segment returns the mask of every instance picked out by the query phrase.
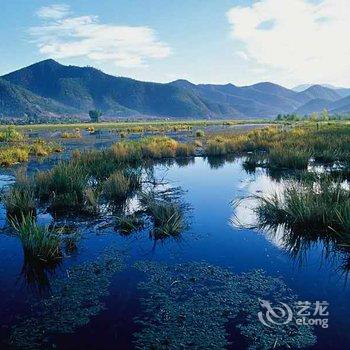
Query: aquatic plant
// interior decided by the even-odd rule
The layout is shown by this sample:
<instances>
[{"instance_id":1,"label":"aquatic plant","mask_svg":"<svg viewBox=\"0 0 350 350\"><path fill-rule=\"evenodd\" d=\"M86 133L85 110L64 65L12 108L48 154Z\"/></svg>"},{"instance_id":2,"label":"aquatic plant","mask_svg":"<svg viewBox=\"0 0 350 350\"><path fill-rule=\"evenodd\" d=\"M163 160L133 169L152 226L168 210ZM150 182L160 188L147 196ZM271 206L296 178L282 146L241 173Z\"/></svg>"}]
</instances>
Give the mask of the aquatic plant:
<instances>
[{"instance_id":1,"label":"aquatic plant","mask_svg":"<svg viewBox=\"0 0 350 350\"><path fill-rule=\"evenodd\" d=\"M8 217L19 218L23 215L25 216L30 215L35 215L35 196L34 187L32 183L23 170L21 170L16 173L16 181L5 194L3 199L7 214Z\"/></svg>"},{"instance_id":2,"label":"aquatic plant","mask_svg":"<svg viewBox=\"0 0 350 350\"><path fill-rule=\"evenodd\" d=\"M96 189L90 187L84 190L84 204L82 209L85 213L90 214L97 214L99 211L99 199L101 194L99 189L97 188Z\"/></svg>"},{"instance_id":3,"label":"aquatic plant","mask_svg":"<svg viewBox=\"0 0 350 350\"><path fill-rule=\"evenodd\" d=\"M44 263L48 263L61 258L60 240L59 233L55 228L51 228L48 226L41 226L37 224L34 217L29 215L27 216L22 216L21 220L15 219L11 220L11 224L17 233L21 241L26 259L33 259Z\"/></svg>"},{"instance_id":4,"label":"aquatic plant","mask_svg":"<svg viewBox=\"0 0 350 350\"><path fill-rule=\"evenodd\" d=\"M0 131L0 142L12 142L21 141L25 138L22 132L18 131L14 126L9 126L5 129Z\"/></svg>"},{"instance_id":5,"label":"aquatic plant","mask_svg":"<svg viewBox=\"0 0 350 350\"><path fill-rule=\"evenodd\" d=\"M20 146L7 146L3 147L0 147L0 165L3 166L8 167L18 163L20 163L28 161L30 155L30 151L28 147Z\"/></svg>"},{"instance_id":6,"label":"aquatic plant","mask_svg":"<svg viewBox=\"0 0 350 350\"><path fill-rule=\"evenodd\" d=\"M50 292L49 296L38 301L32 302L30 315L23 315L11 329L11 344L17 348L26 349L35 349L53 347L53 336L56 334L65 334L74 332L76 329L87 324L92 317L100 313L104 308L103 298L108 295L108 289L110 285L112 276L123 269L123 254L114 249L109 249L96 260L72 267L67 269L65 277L57 277L51 281Z\"/></svg>"},{"instance_id":7,"label":"aquatic plant","mask_svg":"<svg viewBox=\"0 0 350 350\"><path fill-rule=\"evenodd\" d=\"M257 315L260 310L259 298L273 302L284 302L292 306L297 299L280 279L271 277L260 270L240 275L234 275L231 271L204 263L187 263L175 265L168 265L148 261L136 263L136 268L145 273L145 280L139 283L139 287L147 296L141 301L145 314L135 319L143 328L135 334L135 344L137 349L182 349L186 348L201 349L226 349L229 345L229 332L233 331L231 327L236 326L235 332L239 331L246 341L249 349L296 348L300 348L313 345L316 340L311 327L297 325L295 321L269 328L260 323ZM226 327L230 321L230 328Z\"/></svg>"},{"instance_id":8,"label":"aquatic plant","mask_svg":"<svg viewBox=\"0 0 350 350\"><path fill-rule=\"evenodd\" d=\"M82 138L82 134L81 134L80 130L77 130L73 132L62 132L61 134L61 138L66 139L73 139Z\"/></svg>"},{"instance_id":9,"label":"aquatic plant","mask_svg":"<svg viewBox=\"0 0 350 350\"><path fill-rule=\"evenodd\" d=\"M141 149L139 143L137 142L121 142L114 144L111 146L111 150L113 157L116 161L120 163L137 164L141 161L142 155Z\"/></svg>"},{"instance_id":10,"label":"aquatic plant","mask_svg":"<svg viewBox=\"0 0 350 350\"><path fill-rule=\"evenodd\" d=\"M58 153L62 151L62 145L61 147L58 143L52 142L47 142L43 140L39 139L38 139L33 142L33 143L29 145L30 151L30 155L41 157L47 156L53 153Z\"/></svg>"},{"instance_id":11,"label":"aquatic plant","mask_svg":"<svg viewBox=\"0 0 350 350\"><path fill-rule=\"evenodd\" d=\"M274 126L254 130L249 132L238 134L231 134L213 135L208 138L204 146L205 155L212 156L250 152L259 152L263 151L268 153L268 157L267 167L281 167L295 169L306 169L309 158L313 158L317 161L328 162L333 162L338 161L345 164L350 154L350 129L346 123L338 123L322 124L322 127L318 128L311 124L304 123L298 126L294 126L287 129Z\"/></svg>"},{"instance_id":12,"label":"aquatic plant","mask_svg":"<svg viewBox=\"0 0 350 350\"><path fill-rule=\"evenodd\" d=\"M205 132L202 130L197 130L195 134L196 137L199 138L204 137L205 136Z\"/></svg>"},{"instance_id":13,"label":"aquatic plant","mask_svg":"<svg viewBox=\"0 0 350 350\"><path fill-rule=\"evenodd\" d=\"M277 148L271 149L268 155L268 167L278 168L301 169L306 169L308 165L309 160L311 156L310 152L306 150L286 148Z\"/></svg>"},{"instance_id":14,"label":"aquatic plant","mask_svg":"<svg viewBox=\"0 0 350 350\"><path fill-rule=\"evenodd\" d=\"M118 171L114 173L104 182L103 187L103 196L107 199L113 201L118 201L126 198L127 195L130 189L130 181L122 172Z\"/></svg>"},{"instance_id":15,"label":"aquatic plant","mask_svg":"<svg viewBox=\"0 0 350 350\"><path fill-rule=\"evenodd\" d=\"M170 236L177 236L186 229L186 224L184 219L183 210L180 205L180 204L172 202L168 202L160 200L152 200L148 202L146 208L147 213L150 215L154 225L153 234L156 238L160 238Z\"/></svg>"},{"instance_id":16,"label":"aquatic plant","mask_svg":"<svg viewBox=\"0 0 350 350\"><path fill-rule=\"evenodd\" d=\"M176 150L176 157L189 157L194 155L194 149L193 145L187 144L178 144Z\"/></svg>"},{"instance_id":17,"label":"aquatic plant","mask_svg":"<svg viewBox=\"0 0 350 350\"><path fill-rule=\"evenodd\" d=\"M115 229L119 231L121 234L126 235L139 230L143 228L145 223L142 217L136 213L132 214L126 215L121 215L116 218L116 224Z\"/></svg>"},{"instance_id":18,"label":"aquatic plant","mask_svg":"<svg viewBox=\"0 0 350 350\"><path fill-rule=\"evenodd\" d=\"M220 138L215 138L217 139L209 140L207 143L205 149L205 154L208 156L222 156L226 154L227 154L227 152L226 143Z\"/></svg>"},{"instance_id":19,"label":"aquatic plant","mask_svg":"<svg viewBox=\"0 0 350 350\"><path fill-rule=\"evenodd\" d=\"M285 224L292 228L302 227L315 229L330 233L334 232L349 233L350 201L350 191L342 181L334 181L326 176L321 176L320 178L303 180L299 182L292 182L287 185L281 194L274 194L271 196L254 196L260 202L255 210L260 224L265 226L274 225Z\"/></svg>"},{"instance_id":20,"label":"aquatic plant","mask_svg":"<svg viewBox=\"0 0 350 350\"><path fill-rule=\"evenodd\" d=\"M37 183L36 185L38 193L43 197L52 198L51 208L55 210L64 210L71 207L76 208L81 207L84 202L84 194L87 184L88 179L86 175L79 166L73 163L66 162L62 162L54 166L52 170L41 175L37 174L36 179ZM41 184L43 187L39 188Z\"/></svg>"},{"instance_id":21,"label":"aquatic plant","mask_svg":"<svg viewBox=\"0 0 350 350\"><path fill-rule=\"evenodd\" d=\"M163 137L159 136L157 137L153 137L145 138L140 141L141 148L143 157L148 158L158 159L163 158L171 158L175 157L178 146L178 142L168 137Z\"/></svg>"}]
</instances>

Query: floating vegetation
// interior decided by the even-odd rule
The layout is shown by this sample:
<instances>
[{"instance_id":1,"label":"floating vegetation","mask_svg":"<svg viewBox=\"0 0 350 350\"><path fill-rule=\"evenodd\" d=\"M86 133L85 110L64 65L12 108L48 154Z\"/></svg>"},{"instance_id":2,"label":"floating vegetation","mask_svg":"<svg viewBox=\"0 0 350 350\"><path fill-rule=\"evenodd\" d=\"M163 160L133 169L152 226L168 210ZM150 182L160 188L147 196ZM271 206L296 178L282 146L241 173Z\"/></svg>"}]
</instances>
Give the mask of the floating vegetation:
<instances>
[{"instance_id":1,"label":"floating vegetation","mask_svg":"<svg viewBox=\"0 0 350 350\"><path fill-rule=\"evenodd\" d=\"M83 326L89 322L92 317L98 314L105 308L102 300L108 293L108 289L110 285L112 276L123 269L123 254L111 248L95 261L75 266L67 270L67 276L54 279L51 283L50 296L43 299L31 305L31 312L30 316L24 315L20 318L18 323L11 329L11 345L21 349L30 349L51 348L55 347L53 337L55 334L72 333L78 328Z\"/></svg>"},{"instance_id":2,"label":"floating vegetation","mask_svg":"<svg viewBox=\"0 0 350 350\"><path fill-rule=\"evenodd\" d=\"M298 326L294 321L271 328L265 326L259 322L257 315L260 310L259 298L273 302L282 301L290 305L297 299L280 279L268 276L260 270L236 276L227 270L204 263L189 263L170 266L152 262L138 262L135 267L144 272L146 280L138 286L146 293L146 297L141 301L146 314L135 320L142 326L142 330L135 334L135 345L137 349L226 349L229 344L228 339L230 326L236 326L244 340L249 343L249 349L301 348L313 345L316 339L310 326Z\"/></svg>"}]
</instances>

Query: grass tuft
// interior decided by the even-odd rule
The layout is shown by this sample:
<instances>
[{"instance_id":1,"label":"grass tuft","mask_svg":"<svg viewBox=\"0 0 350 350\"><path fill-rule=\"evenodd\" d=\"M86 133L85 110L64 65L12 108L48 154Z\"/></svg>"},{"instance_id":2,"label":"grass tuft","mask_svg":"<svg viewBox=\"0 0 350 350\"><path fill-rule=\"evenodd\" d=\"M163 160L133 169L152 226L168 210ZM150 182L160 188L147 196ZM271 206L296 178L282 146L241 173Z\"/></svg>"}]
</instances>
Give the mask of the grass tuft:
<instances>
[{"instance_id":1,"label":"grass tuft","mask_svg":"<svg viewBox=\"0 0 350 350\"><path fill-rule=\"evenodd\" d=\"M21 220L15 220L11 221L13 227L16 231L22 243L24 253L26 258L37 260L41 261L45 263L49 263L61 258L62 254L61 254L59 233L54 229L49 228L48 226L44 227L38 225L33 217L29 215L27 216L22 216Z\"/></svg>"},{"instance_id":2,"label":"grass tuft","mask_svg":"<svg viewBox=\"0 0 350 350\"><path fill-rule=\"evenodd\" d=\"M16 175L16 181L9 190L4 196L4 202L8 217L17 218L23 216L31 215L35 215L35 193L33 184L23 171L19 171Z\"/></svg>"}]
</instances>

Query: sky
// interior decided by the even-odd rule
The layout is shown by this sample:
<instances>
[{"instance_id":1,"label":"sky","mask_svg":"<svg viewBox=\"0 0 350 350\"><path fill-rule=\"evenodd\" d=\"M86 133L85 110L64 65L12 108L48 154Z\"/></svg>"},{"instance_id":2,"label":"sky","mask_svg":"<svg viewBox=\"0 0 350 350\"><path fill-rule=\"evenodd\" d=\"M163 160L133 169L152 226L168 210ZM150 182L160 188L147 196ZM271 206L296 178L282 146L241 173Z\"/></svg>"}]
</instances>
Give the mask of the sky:
<instances>
[{"instance_id":1,"label":"sky","mask_svg":"<svg viewBox=\"0 0 350 350\"><path fill-rule=\"evenodd\" d=\"M4 74L47 58L52 58L61 63L83 66L90 65L117 76L125 76L146 81L168 82L178 79L186 79L196 83L209 83L247 85L262 81L270 81L288 87L306 83L323 83L350 87L350 47L347 36L350 31L350 0L176 0L172 1L156 0L80 0L68 1L24 0L0 0L0 75Z\"/></svg>"}]
</instances>

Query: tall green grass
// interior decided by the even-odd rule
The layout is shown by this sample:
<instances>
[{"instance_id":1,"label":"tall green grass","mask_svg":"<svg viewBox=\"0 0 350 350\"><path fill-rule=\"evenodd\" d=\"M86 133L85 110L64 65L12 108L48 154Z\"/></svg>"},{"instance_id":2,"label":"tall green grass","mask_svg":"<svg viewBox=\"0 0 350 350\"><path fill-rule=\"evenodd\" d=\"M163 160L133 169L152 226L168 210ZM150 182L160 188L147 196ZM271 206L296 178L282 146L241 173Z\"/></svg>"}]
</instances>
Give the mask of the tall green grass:
<instances>
[{"instance_id":1,"label":"tall green grass","mask_svg":"<svg viewBox=\"0 0 350 350\"><path fill-rule=\"evenodd\" d=\"M23 170L19 170L16 175L16 181L5 194L3 198L8 217L17 218L23 216L31 215L35 215L36 208L35 197L35 193L33 185L30 179L26 175Z\"/></svg>"},{"instance_id":2,"label":"tall green grass","mask_svg":"<svg viewBox=\"0 0 350 350\"><path fill-rule=\"evenodd\" d=\"M178 236L187 228L186 222L184 216L184 209L179 202L169 199L168 197L167 201L164 197L163 199L157 198L155 194L151 192L152 193L141 193L141 203L144 207L147 214L151 219L153 223L153 229L152 234L156 239L163 238L171 236Z\"/></svg>"},{"instance_id":3,"label":"tall green grass","mask_svg":"<svg viewBox=\"0 0 350 350\"><path fill-rule=\"evenodd\" d=\"M103 196L107 199L111 201L119 201L127 197L128 194L130 190L130 181L122 172L118 171L112 174L111 174L109 178L104 182L103 187Z\"/></svg>"},{"instance_id":4,"label":"tall green grass","mask_svg":"<svg viewBox=\"0 0 350 350\"><path fill-rule=\"evenodd\" d=\"M319 129L312 123L304 123L292 127L287 130L278 126L272 126L267 128L257 129L246 133L238 134L226 134L209 136L204 144L204 153L208 156L221 156L229 154L241 154L245 152L253 152L257 153L266 152L268 160L264 166L275 168L305 169L312 157L315 161L329 163L340 162L346 165L347 161L350 157L350 125L347 123L321 123Z\"/></svg>"},{"instance_id":5,"label":"tall green grass","mask_svg":"<svg viewBox=\"0 0 350 350\"><path fill-rule=\"evenodd\" d=\"M276 194L267 197L263 196L257 196L259 203L256 212L261 225L267 225L275 226L280 224L284 224L292 228L301 228L319 230L332 233L336 232L342 234L350 234L350 191L346 184L341 181L333 181L325 176L313 181L309 180L288 184L281 194Z\"/></svg>"},{"instance_id":6,"label":"tall green grass","mask_svg":"<svg viewBox=\"0 0 350 350\"><path fill-rule=\"evenodd\" d=\"M45 263L49 263L61 258L62 254L61 253L59 233L54 229L49 228L48 226L44 227L37 224L35 220L36 219L29 215L27 216L22 216L21 220L15 220L11 221L13 227L17 233L22 243L24 254L27 259L34 259Z\"/></svg>"},{"instance_id":7,"label":"tall green grass","mask_svg":"<svg viewBox=\"0 0 350 350\"><path fill-rule=\"evenodd\" d=\"M278 168L299 169L306 169L309 163L311 156L310 152L302 149L292 149L286 148L280 147L282 148L277 148L271 149L268 155L268 166L271 168Z\"/></svg>"}]
</instances>

